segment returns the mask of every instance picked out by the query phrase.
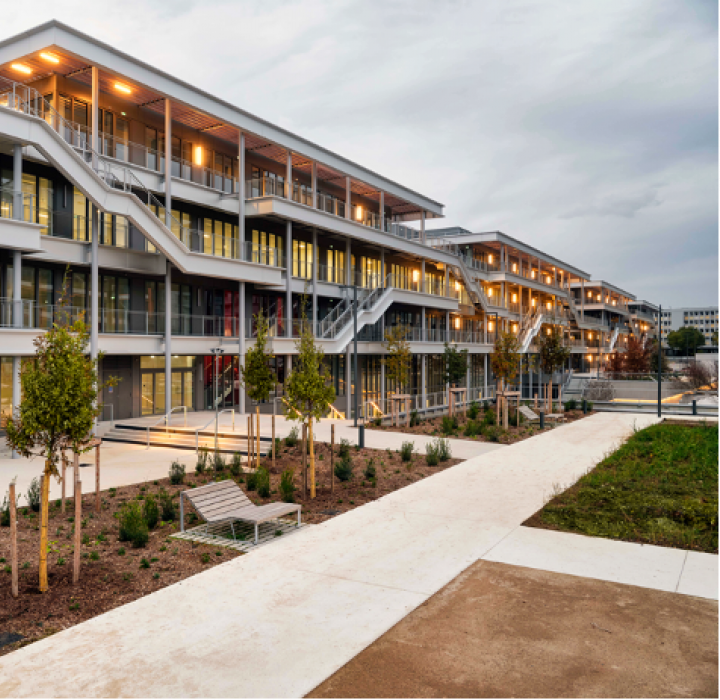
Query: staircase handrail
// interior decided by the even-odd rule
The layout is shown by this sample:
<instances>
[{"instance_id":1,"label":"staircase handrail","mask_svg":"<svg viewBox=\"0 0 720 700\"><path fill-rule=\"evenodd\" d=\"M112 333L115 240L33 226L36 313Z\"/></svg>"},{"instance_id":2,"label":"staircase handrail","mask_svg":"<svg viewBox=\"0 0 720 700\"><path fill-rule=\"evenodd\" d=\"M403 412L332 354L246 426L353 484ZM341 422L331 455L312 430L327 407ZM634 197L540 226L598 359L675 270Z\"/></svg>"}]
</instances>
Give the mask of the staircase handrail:
<instances>
[{"instance_id":1,"label":"staircase handrail","mask_svg":"<svg viewBox=\"0 0 720 700\"><path fill-rule=\"evenodd\" d=\"M169 421L172 413L177 410L184 410L184 426L187 427L187 406L180 406L178 407L174 407L169 411L158 419L155 423L150 424L146 427L147 433L147 445L146 449L149 449L150 445L150 429L157 426L159 423L164 421L166 428L166 435L169 429Z\"/></svg>"},{"instance_id":2,"label":"staircase handrail","mask_svg":"<svg viewBox=\"0 0 720 700\"><path fill-rule=\"evenodd\" d=\"M235 409L223 409L215 415L203 426L195 430L196 451L199 455L199 433L208 427L212 422L216 421L215 432L215 451L217 451L218 428L220 415L230 412L232 415L232 429L235 430Z\"/></svg>"}]
</instances>

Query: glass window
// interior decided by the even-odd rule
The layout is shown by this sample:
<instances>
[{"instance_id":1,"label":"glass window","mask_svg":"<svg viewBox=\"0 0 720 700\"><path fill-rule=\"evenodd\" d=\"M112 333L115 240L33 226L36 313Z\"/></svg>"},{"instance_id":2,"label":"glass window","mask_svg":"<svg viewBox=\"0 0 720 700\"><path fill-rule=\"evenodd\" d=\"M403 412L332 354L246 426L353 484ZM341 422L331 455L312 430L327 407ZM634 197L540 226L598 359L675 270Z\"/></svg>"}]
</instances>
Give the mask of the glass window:
<instances>
[{"instance_id":1,"label":"glass window","mask_svg":"<svg viewBox=\"0 0 720 700\"><path fill-rule=\"evenodd\" d=\"M87 230L87 201L83 193L78 189L74 187L73 200L73 239L83 241L88 241Z\"/></svg>"}]
</instances>

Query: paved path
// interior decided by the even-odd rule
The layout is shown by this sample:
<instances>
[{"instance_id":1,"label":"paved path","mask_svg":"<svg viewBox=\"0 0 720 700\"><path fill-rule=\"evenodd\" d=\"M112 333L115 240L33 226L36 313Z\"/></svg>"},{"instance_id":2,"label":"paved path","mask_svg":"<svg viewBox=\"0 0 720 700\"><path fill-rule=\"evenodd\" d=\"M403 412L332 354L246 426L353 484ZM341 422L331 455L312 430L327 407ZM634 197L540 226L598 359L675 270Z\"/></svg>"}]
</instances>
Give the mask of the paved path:
<instances>
[{"instance_id":1,"label":"paved path","mask_svg":"<svg viewBox=\"0 0 720 700\"><path fill-rule=\"evenodd\" d=\"M541 506L557 484L571 484L629 435L634 424L640 429L656 421L654 417L623 414L599 414L508 447L481 455L294 536L205 572L22 649L0 660L0 696L172 696L297 697L306 694L478 559L486 555Z\"/></svg>"}]
</instances>

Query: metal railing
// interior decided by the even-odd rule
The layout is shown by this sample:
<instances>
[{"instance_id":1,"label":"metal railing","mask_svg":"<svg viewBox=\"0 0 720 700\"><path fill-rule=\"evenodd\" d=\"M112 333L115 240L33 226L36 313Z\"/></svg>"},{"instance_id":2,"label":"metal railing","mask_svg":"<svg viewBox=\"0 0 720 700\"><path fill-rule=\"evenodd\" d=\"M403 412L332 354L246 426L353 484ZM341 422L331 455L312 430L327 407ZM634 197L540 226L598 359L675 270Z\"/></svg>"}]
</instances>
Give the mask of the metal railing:
<instances>
[{"instance_id":1,"label":"metal railing","mask_svg":"<svg viewBox=\"0 0 720 700\"><path fill-rule=\"evenodd\" d=\"M154 423L150 424L146 426L147 436L147 444L146 449L150 449L150 436L151 428L156 427L161 421L165 421L166 431L166 435L169 430L169 423L170 417L174 410L184 410L184 425L187 426L187 406L181 406L172 408L158 420Z\"/></svg>"}]
</instances>

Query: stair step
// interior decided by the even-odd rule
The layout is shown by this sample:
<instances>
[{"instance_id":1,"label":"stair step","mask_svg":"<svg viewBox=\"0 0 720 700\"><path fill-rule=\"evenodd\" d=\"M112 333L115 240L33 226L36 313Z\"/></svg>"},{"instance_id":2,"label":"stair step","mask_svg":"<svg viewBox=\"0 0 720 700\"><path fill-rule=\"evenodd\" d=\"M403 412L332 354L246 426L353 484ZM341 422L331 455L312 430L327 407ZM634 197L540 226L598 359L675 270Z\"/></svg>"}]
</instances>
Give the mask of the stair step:
<instances>
[{"instance_id":1,"label":"stair step","mask_svg":"<svg viewBox=\"0 0 720 700\"><path fill-rule=\"evenodd\" d=\"M194 435L171 435L167 436L163 433L157 434L151 433L149 442L150 446L158 446L195 451L196 447ZM116 442L134 444L148 444L146 431L128 430L114 428L103 436L103 440L110 442ZM236 439L221 438L218 436L218 452L232 454L236 452L244 456L247 456L247 440L243 441ZM199 440L199 447L214 450L214 436L204 438ZM270 450L270 446L261 444L260 449L260 456L266 456Z\"/></svg>"}]
</instances>

